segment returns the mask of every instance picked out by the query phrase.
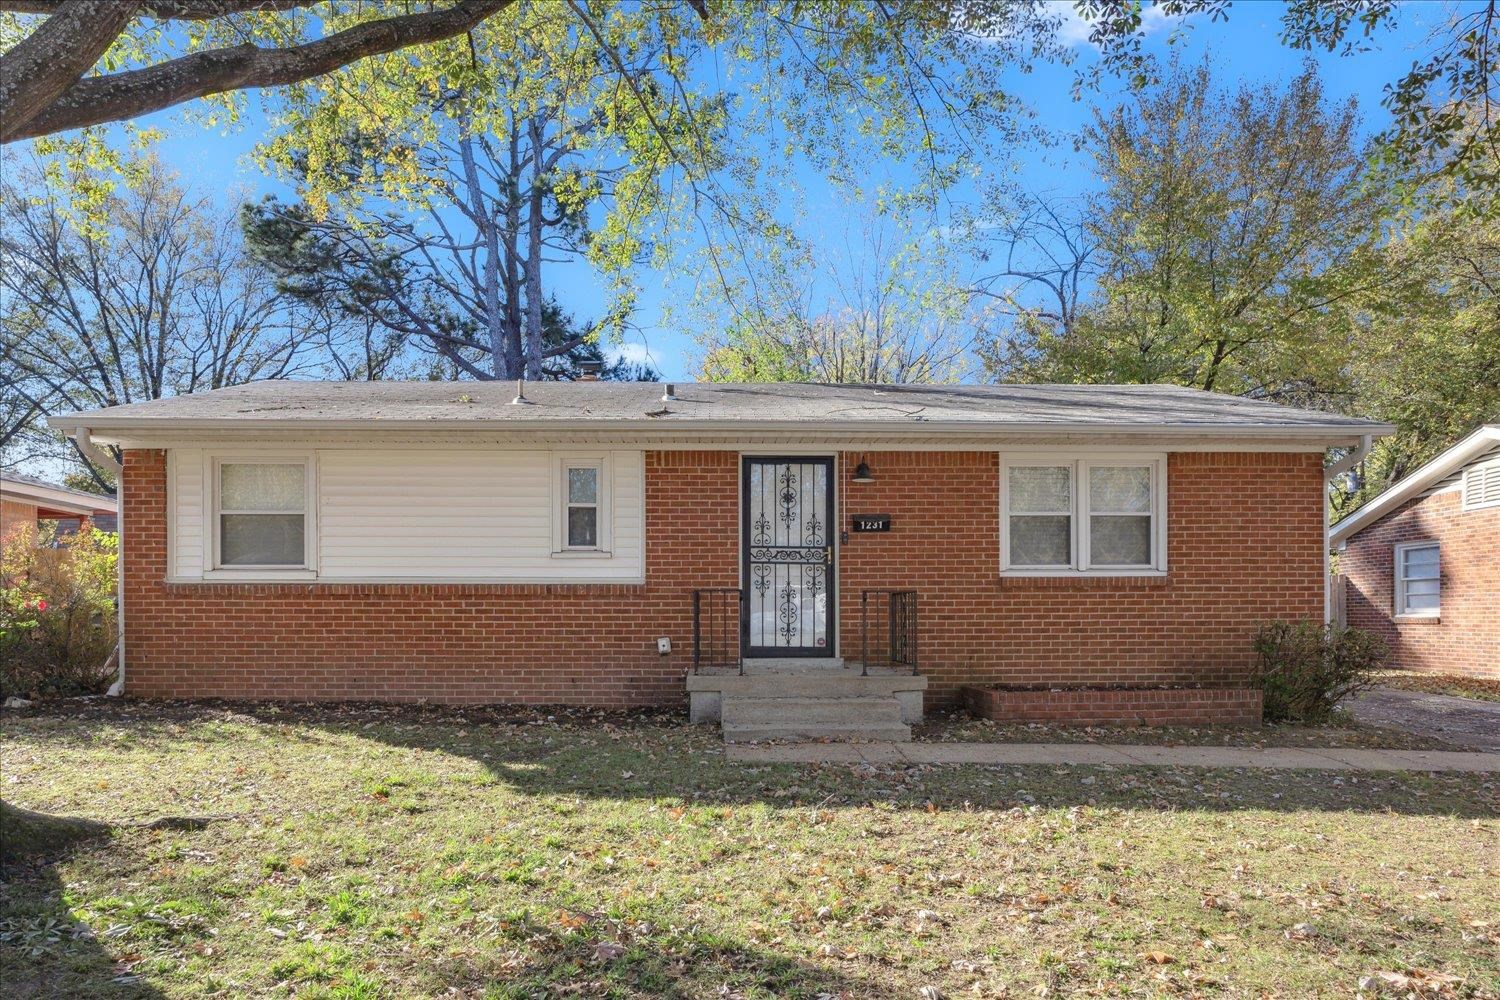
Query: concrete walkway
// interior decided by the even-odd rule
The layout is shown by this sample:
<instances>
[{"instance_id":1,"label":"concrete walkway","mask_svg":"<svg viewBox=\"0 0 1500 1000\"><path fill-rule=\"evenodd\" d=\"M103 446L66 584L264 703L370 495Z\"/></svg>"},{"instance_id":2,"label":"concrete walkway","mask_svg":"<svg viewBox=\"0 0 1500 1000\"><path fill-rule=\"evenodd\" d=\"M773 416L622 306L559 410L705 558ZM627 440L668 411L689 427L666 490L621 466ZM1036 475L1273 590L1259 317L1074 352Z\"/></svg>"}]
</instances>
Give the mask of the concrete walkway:
<instances>
[{"instance_id":1,"label":"concrete walkway","mask_svg":"<svg viewBox=\"0 0 1500 1000\"><path fill-rule=\"evenodd\" d=\"M1089 744L922 743L801 743L793 744L733 744L726 747L729 761L748 763L825 763L1039 765L1075 764L1086 765L1290 769L1378 771L1441 771L1500 772L1500 753L1302 748L1273 748L1259 749L1207 746L1181 746L1173 747Z\"/></svg>"},{"instance_id":2,"label":"concrete walkway","mask_svg":"<svg viewBox=\"0 0 1500 1000\"><path fill-rule=\"evenodd\" d=\"M1442 695L1377 687L1362 692L1342 704L1361 722L1374 726L1396 729L1439 740L1457 746L1490 751L1500 751L1500 703Z\"/></svg>"}]
</instances>

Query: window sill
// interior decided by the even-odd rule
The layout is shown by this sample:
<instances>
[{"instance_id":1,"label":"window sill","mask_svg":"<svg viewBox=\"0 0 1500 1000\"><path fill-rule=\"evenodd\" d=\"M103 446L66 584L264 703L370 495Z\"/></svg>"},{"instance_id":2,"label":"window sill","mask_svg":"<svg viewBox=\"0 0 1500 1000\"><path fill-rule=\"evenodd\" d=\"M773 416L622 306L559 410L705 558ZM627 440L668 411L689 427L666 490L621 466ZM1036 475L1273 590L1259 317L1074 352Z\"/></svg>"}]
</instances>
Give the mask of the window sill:
<instances>
[{"instance_id":1,"label":"window sill","mask_svg":"<svg viewBox=\"0 0 1500 1000\"><path fill-rule=\"evenodd\" d=\"M1041 590L1045 589L1066 590L1101 589L1164 589L1170 586L1170 579L1166 573L1160 572L1125 574L1083 573L1059 574L1023 574L1006 572L1000 575L998 581L1000 589L1011 590Z\"/></svg>"},{"instance_id":2,"label":"window sill","mask_svg":"<svg viewBox=\"0 0 1500 1000\"><path fill-rule=\"evenodd\" d=\"M1016 569L1002 570L1000 576L1004 579L1109 579L1132 578L1166 578L1167 572L1162 570L1142 568L1134 569L1060 570L1030 569Z\"/></svg>"},{"instance_id":3,"label":"window sill","mask_svg":"<svg viewBox=\"0 0 1500 1000\"><path fill-rule=\"evenodd\" d=\"M1393 621L1400 624L1441 624L1441 619L1440 615L1398 615L1393 615Z\"/></svg>"},{"instance_id":4,"label":"window sill","mask_svg":"<svg viewBox=\"0 0 1500 1000\"><path fill-rule=\"evenodd\" d=\"M612 551L599 549L595 550L578 549L554 551L550 553L550 558L559 559L609 559L613 557Z\"/></svg>"},{"instance_id":5,"label":"window sill","mask_svg":"<svg viewBox=\"0 0 1500 1000\"><path fill-rule=\"evenodd\" d=\"M273 569L216 569L203 572L203 580L211 582L236 582L253 583L276 582L300 582L316 580L318 575L314 570L300 569L277 570Z\"/></svg>"}]
</instances>

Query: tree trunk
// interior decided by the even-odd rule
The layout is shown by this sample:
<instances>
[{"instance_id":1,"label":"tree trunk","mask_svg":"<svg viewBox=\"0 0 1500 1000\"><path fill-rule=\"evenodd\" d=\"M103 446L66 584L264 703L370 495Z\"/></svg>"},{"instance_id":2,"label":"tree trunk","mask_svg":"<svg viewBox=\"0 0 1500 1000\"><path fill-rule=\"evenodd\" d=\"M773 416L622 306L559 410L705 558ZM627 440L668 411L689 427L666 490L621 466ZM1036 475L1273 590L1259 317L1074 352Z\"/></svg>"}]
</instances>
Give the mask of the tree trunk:
<instances>
[{"instance_id":1,"label":"tree trunk","mask_svg":"<svg viewBox=\"0 0 1500 1000\"><path fill-rule=\"evenodd\" d=\"M470 204L472 218L484 247L482 301L493 374L496 379L515 378L515 369L509 362L504 325L500 304L500 247L498 231L484 198L473 148L474 140L467 114L460 117L461 135L458 142Z\"/></svg>"},{"instance_id":2,"label":"tree trunk","mask_svg":"<svg viewBox=\"0 0 1500 1000\"><path fill-rule=\"evenodd\" d=\"M545 192L543 154L544 147L543 124L540 118L533 116L528 123L532 152L532 181L528 194L527 252L525 266L526 325L525 330L525 368L527 377L538 381L543 377L542 363L543 359L542 302L543 213Z\"/></svg>"}]
</instances>

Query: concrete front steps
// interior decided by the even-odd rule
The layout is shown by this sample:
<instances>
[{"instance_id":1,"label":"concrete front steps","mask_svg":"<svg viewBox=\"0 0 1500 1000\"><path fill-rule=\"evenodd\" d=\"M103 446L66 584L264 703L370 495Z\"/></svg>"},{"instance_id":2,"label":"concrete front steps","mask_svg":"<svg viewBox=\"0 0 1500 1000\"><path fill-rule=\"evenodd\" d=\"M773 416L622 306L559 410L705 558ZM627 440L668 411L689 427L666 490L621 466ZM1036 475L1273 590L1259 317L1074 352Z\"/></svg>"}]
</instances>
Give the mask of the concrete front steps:
<instances>
[{"instance_id":1,"label":"concrete front steps","mask_svg":"<svg viewBox=\"0 0 1500 1000\"><path fill-rule=\"evenodd\" d=\"M727 742L746 742L777 739L806 740L910 741L910 724L921 720L926 677L886 672L862 676L858 665L812 666L802 663L751 661L744 676L734 672L690 674L687 679L692 723L720 723Z\"/></svg>"}]
</instances>

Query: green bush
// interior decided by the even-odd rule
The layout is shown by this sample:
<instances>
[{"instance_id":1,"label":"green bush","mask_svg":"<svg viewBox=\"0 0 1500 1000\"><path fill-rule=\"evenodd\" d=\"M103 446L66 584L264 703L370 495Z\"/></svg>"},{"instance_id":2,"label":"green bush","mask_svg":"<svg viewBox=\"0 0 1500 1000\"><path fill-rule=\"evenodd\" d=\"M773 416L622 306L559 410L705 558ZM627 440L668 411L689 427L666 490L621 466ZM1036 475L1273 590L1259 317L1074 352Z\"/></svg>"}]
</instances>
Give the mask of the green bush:
<instances>
[{"instance_id":1,"label":"green bush","mask_svg":"<svg viewBox=\"0 0 1500 1000\"><path fill-rule=\"evenodd\" d=\"M7 534L0 560L0 698L12 696L36 697L98 693L106 689L116 672L111 657L116 645L116 587L117 535L96 530L82 531L61 540L28 524Z\"/></svg>"},{"instance_id":2,"label":"green bush","mask_svg":"<svg viewBox=\"0 0 1500 1000\"><path fill-rule=\"evenodd\" d=\"M1325 722L1341 699L1372 684L1389 651L1384 641L1373 633L1303 620L1297 622L1277 621L1260 624L1251 643L1258 656L1258 678L1263 691L1264 717L1269 721Z\"/></svg>"}]
</instances>

